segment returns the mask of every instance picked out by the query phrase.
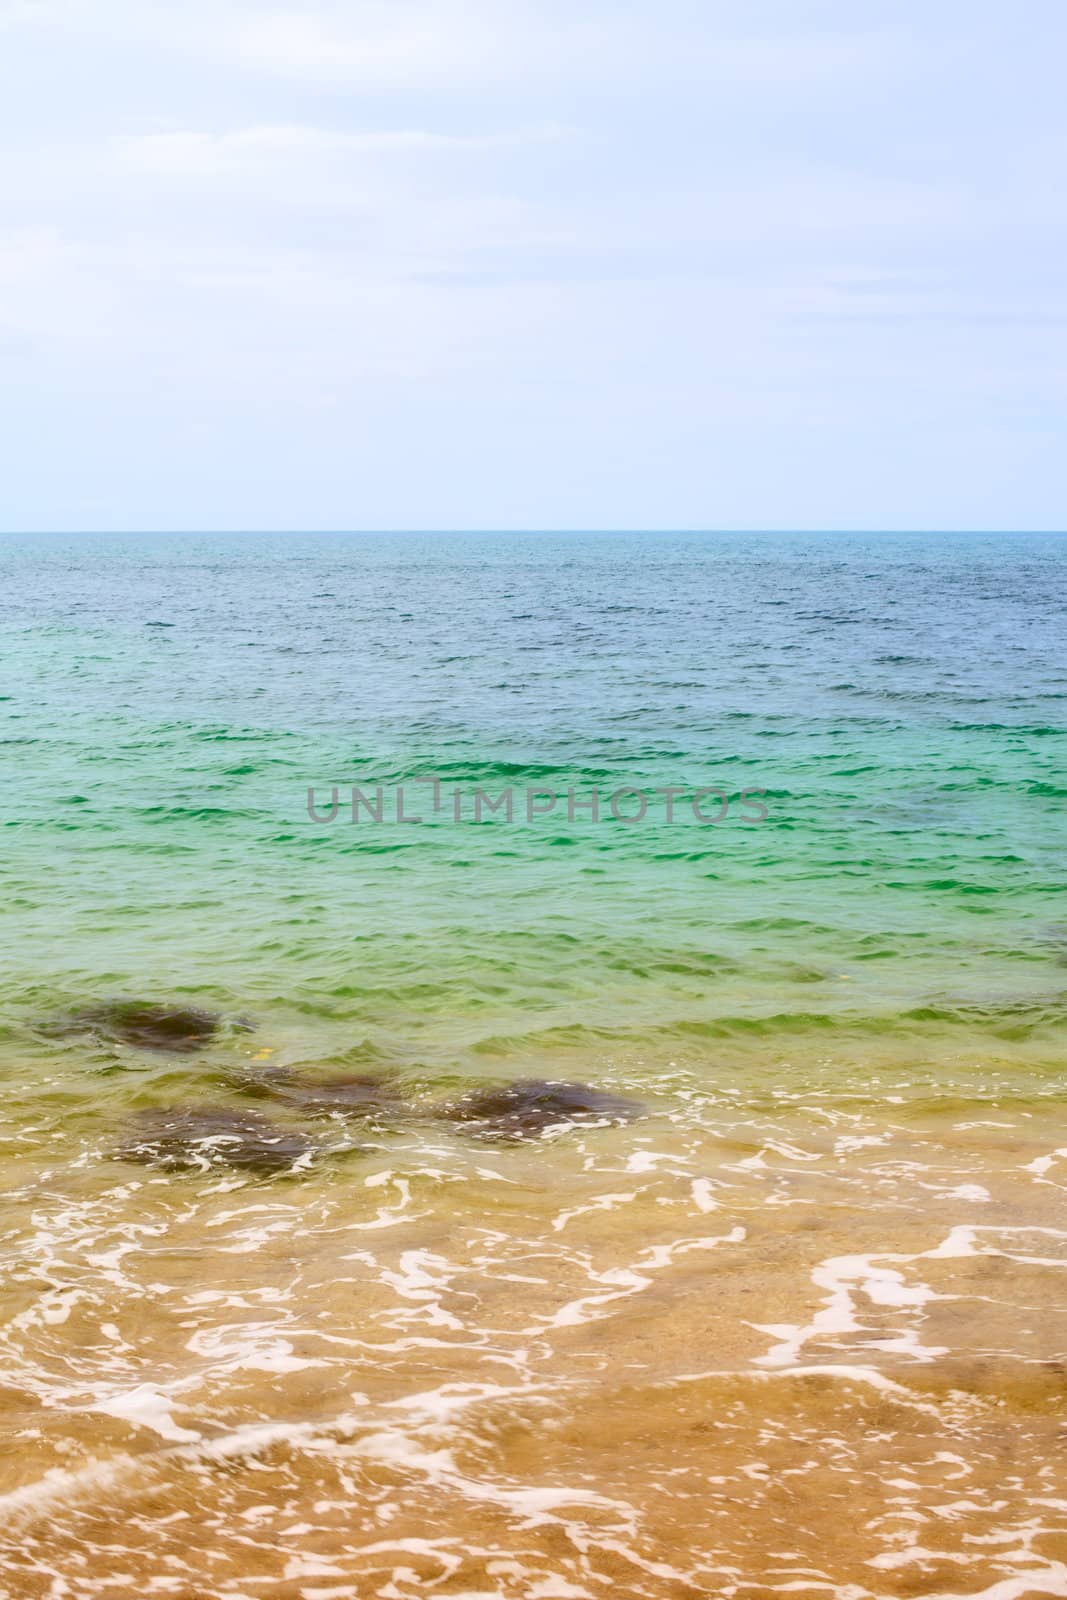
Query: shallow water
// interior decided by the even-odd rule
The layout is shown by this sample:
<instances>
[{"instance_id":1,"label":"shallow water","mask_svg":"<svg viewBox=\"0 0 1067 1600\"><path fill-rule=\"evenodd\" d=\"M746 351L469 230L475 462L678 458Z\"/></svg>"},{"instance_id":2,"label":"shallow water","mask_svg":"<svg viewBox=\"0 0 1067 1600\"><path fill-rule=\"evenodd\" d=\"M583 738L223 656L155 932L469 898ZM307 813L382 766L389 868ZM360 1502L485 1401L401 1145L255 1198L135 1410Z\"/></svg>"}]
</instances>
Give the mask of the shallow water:
<instances>
[{"instance_id":1,"label":"shallow water","mask_svg":"<svg viewBox=\"0 0 1067 1600\"><path fill-rule=\"evenodd\" d=\"M0 1568L12 1596L520 1596L1067 1595L1065 1276L1067 924L1063 898L1066 541L1044 537L457 536L5 541L0 547L5 683L2 1297ZM293 1175L153 1171L114 1154L137 1111L192 1102L268 1114L318 1140L324 1153ZM450 1095L521 1076L579 1079L644 1101L643 1120L494 1144L431 1114ZM228 1020L201 1052L172 1056L52 1027L57 1017L120 994L207 1007ZM247 1074L270 1066L310 1074L384 1072L407 1106L366 1125L248 1094ZM405 790L422 823L311 822L305 797L357 784ZM661 797L632 825L609 815L613 790L684 788L670 824ZM733 803L726 822L701 827L686 796L716 785ZM471 796L511 785L518 813L473 821ZM468 797L459 821L416 780L433 773ZM567 819L566 789L600 790L602 817ZM560 795L552 815L523 820L528 785ZM734 797L763 788L766 821L741 821Z\"/></svg>"}]
</instances>

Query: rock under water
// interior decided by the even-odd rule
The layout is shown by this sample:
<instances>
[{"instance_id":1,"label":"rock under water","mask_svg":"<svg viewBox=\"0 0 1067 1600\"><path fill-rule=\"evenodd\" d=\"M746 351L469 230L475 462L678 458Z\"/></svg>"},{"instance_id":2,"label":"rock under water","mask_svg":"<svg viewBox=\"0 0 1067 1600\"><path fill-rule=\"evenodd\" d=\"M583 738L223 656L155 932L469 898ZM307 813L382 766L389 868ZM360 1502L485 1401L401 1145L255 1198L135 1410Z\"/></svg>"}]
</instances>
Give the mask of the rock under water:
<instances>
[{"instance_id":1,"label":"rock under water","mask_svg":"<svg viewBox=\"0 0 1067 1600\"><path fill-rule=\"evenodd\" d=\"M304 1077L287 1068L277 1067L242 1074L236 1082L246 1092L277 1099L311 1113L338 1114L369 1118L397 1113L405 1108L405 1100L395 1086L382 1076L373 1074L350 1074L318 1079Z\"/></svg>"},{"instance_id":2,"label":"rock under water","mask_svg":"<svg viewBox=\"0 0 1067 1600\"><path fill-rule=\"evenodd\" d=\"M537 1138L549 1128L570 1123L619 1123L632 1120L641 1115L644 1108L637 1102L579 1083L521 1079L504 1086L471 1092L454 1101L437 1108L436 1115L466 1124L480 1137L510 1139Z\"/></svg>"},{"instance_id":3,"label":"rock under water","mask_svg":"<svg viewBox=\"0 0 1067 1600\"><path fill-rule=\"evenodd\" d=\"M60 1035L86 1033L108 1042L121 1043L148 1050L172 1053L192 1053L206 1046L220 1027L221 1017L199 1008L128 999L117 999L78 1009L49 1027L48 1032Z\"/></svg>"},{"instance_id":4,"label":"rock under water","mask_svg":"<svg viewBox=\"0 0 1067 1600\"><path fill-rule=\"evenodd\" d=\"M194 1105L145 1110L136 1117L128 1137L112 1152L117 1156L170 1170L204 1170L212 1166L222 1165L260 1173L275 1173L292 1169L296 1162L317 1150L317 1143L299 1131L285 1128L254 1112L240 1112L223 1107Z\"/></svg>"}]
</instances>

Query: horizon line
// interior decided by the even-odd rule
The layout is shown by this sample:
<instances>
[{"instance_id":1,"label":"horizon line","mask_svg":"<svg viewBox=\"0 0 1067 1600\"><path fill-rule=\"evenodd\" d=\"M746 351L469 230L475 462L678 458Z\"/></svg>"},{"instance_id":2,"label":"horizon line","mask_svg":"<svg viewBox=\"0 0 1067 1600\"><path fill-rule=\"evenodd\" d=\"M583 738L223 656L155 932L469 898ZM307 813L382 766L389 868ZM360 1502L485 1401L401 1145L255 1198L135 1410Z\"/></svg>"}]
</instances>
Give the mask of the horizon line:
<instances>
[{"instance_id":1,"label":"horizon line","mask_svg":"<svg viewBox=\"0 0 1067 1600\"><path fill-rule=\"evenodd\" d=\"M786 535L941 536L1035 536L1060 537L1067 534L1067 525L1060 527L874 527L852 526L804 527L634 526L548 526L498 527L479 525L474 526L390 527L358 526L292 527L93 527L0 529L0 538L22 537L137 536L235 536L239 537L330 536L444 536L461 534L509 537L530 535L549 536L630 535L647 536L693 535L758 537Z\"/></svg>"}]
</instances>

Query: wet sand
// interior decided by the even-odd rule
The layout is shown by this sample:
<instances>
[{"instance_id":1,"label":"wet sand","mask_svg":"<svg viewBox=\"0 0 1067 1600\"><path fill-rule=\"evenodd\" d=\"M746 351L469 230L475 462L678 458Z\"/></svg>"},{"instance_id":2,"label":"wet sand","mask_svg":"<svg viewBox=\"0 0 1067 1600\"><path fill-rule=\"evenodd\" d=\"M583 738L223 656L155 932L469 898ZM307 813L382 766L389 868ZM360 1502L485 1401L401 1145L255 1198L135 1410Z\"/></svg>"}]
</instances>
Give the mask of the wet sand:
<instances>
[{"instance_id":1,"label":"wet sand","mask_svg":"<svg viewBox=\"0 0 1067 1600\"><path fill-rule=\"evenodd\" d=\"M577 1128L521 1145L486 1146L443 1124L414 1123L361 1154L290 1177L158 1172L113 1160L97 1143L48 1169L30 1131L12 1140L2 1218L8 1259L22 1264L4 1277L2 1426L9 1443L0 1480L0 1581L14 1597L170 1595L182 1600L453 1596L538 1600L692 1595L983 1596L988 1600L1067 1594L1067 1115L1056 1103L797 1100L726 1107L682 1074L658 1084L647 1119L619 1127Z\"/></svg>"}]
</instances>

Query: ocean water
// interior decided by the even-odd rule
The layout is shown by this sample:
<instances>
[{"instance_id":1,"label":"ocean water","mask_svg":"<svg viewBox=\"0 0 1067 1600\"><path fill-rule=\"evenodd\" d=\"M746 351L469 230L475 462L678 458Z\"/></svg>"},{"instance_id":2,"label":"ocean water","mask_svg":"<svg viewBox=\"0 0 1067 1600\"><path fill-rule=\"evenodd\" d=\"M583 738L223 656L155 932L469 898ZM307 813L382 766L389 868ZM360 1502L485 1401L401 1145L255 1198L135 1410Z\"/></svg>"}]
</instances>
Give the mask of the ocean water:
<instances>
[{"instance_id":1,"label":"ocean water","mask_svg":"<svg viewBox=\"0 0 1067 1600\"><path fill-rule=\"evenodd\" d=\"M1067 1595L1067 1361L1063 1333L1067 1224L1065 793L1067 538L1025 535L452 534L46 538L0 540L3 654L2 1289L0 1579L14 1596L523 1597ZM271 1115L319 1147L293 1174L157 1170L119 1154L139 1112L190 1104ZM642 1102L639 1120L496 1142L435 1114L451 1097L518 1078L575 1079ZM118 996L197 1006L225 1019L202 1051L149 1051L62 1020ZM379 1075L403 1103L369 1123L294 1102L285 1085L347 1074Z\"/></svg>"}]
</instances>

